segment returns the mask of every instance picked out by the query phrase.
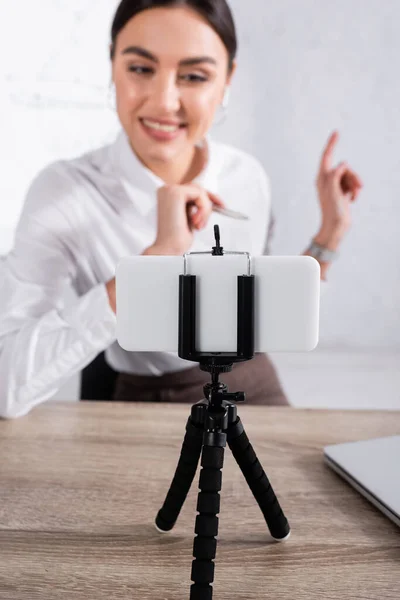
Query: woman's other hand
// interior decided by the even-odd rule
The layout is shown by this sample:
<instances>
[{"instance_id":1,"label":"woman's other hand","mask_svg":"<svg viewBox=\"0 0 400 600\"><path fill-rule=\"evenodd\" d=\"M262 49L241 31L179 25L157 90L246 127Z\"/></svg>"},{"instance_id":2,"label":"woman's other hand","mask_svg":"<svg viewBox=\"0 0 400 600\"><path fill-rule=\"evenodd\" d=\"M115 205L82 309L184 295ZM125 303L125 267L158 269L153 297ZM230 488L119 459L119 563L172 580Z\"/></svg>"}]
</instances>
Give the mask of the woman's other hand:
<instances>
[{"instance_id":1,"label":"woman's other hand","mask_svg":"<svg viewBox=\"0 0 400 600\"><path fill-rule=\"evenodd\" d=\"M144 253L174 255L182 255L189 250L193 242L194 230L199 230L205 227L209 219L214 204L224 207L223 201L216 195L206 190L199 185L194 183L185 185L166 185L160 188L157 193L158 212L157 221L157 234L154 244Z\"/></svg>"},{"instance_id":2,"label":"woman's other hand","mask_svg":"<svg viewBox=\"0 0 400 600\"><path fill-rule=\"evenodd\" d=\"M332 167L334 149L339 137L338 131L334 131L330 137L322 155L319 171L317 177L316 182L322 214L322 223L318 238L319 243L329 246L330 240L335 240L335 246L351 226L351 203L356 200L363 185L362 181L356 173L350 168L346 162L341 162L337 167Z\"/></svg>"}]
</instances>

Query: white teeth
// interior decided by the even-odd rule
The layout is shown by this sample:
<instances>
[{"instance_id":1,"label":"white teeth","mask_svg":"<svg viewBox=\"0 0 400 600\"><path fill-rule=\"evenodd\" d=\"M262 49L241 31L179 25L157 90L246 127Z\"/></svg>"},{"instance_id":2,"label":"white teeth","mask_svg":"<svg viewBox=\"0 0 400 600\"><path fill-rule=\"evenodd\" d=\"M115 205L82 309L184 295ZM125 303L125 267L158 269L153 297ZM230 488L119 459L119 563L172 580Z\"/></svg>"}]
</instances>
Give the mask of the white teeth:
<instances>
[{"instance_id":1,"label":"white teeth","mask_svg":"<svg viewBox=\"0 0 400 600\"><path fill-rule=\"evenodd\" d=\"M176 131L180 128L179 127L170 125L163 125L159 123L155 122L151 122L144 119L143 118L143 123L148 127L153 129L162 131L167 132L171 132L171 133Z\"/></svg>"}]
</instances>

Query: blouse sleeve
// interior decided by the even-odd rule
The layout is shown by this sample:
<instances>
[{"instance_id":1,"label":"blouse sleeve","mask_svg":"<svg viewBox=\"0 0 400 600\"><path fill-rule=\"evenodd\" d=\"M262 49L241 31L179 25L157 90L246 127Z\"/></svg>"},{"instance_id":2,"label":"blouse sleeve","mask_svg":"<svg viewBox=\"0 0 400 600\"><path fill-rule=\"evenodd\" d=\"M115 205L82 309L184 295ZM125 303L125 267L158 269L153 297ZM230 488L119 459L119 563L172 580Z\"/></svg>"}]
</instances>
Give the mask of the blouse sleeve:
<instances>
[{"instance_id":1,"label":"blouse sleeve","mask_svg":"<svg viewBox=\"0 0 400 600\"><path fill-rule=\"evenodd\" d=\"M17 229L14 247L8 256L0 261L0 418L15 418L26 414L35 406L51 398L62 385L116 339L116 318L109 304L104 284L98 284L76 300L73 305L65 306L65 289L72 285L78 266L67 244L74 234L57 201L64 199L73 192L71 182L49 166L38 175L29 188Z\"/></svg>"}]
</instances>

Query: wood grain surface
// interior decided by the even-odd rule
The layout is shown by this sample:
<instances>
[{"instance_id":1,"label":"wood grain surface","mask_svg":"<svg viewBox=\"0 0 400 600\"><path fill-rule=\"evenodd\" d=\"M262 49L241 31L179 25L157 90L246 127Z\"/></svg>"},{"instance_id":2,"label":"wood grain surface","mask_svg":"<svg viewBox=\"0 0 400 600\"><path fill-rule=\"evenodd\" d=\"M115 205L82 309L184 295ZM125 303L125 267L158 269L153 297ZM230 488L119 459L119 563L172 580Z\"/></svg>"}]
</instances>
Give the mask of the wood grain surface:
<instances>
[{"instance_id":1,"label":"wood grain surface","mask_svg":"<svg viewBox=\"0 0 400 600\"><path fill-rule=\"evenodd\" d=\"M176 466L190 405L87 402L50 403L38 407L24 418L0 422L0 600L188 600L198 476L172 533L161 535L154 529L154 518L163 501ZM260 511L228 448L225 454L219 535L213 600L293 599L297 600L346 599L379 600L400 598L400 535L397 527L322 463L322 447L328 444L400 433L400 412L307 410L254 406L238 407L248 435L279 498L293 531L288 543L279 544L272 542Z\"/></svg>"}]
</instances>

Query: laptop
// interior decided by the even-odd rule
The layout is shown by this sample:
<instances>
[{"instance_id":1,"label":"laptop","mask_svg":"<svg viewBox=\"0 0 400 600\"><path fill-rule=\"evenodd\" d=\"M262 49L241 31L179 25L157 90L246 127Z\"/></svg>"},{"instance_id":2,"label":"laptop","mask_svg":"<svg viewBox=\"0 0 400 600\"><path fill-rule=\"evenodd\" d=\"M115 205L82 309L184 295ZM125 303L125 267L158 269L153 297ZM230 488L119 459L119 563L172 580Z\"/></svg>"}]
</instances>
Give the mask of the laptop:
<instances>
[{"instance_id":1,"label":"laptop","mask_svg":"<svg viewBox=\"0 0 400 600\"><path fill-rule=\"evenodd\" d=\"M324 458L325 462L396 524L400 527L400 435L326 446L324 450Z\"/></svg>"}]
</instances>

